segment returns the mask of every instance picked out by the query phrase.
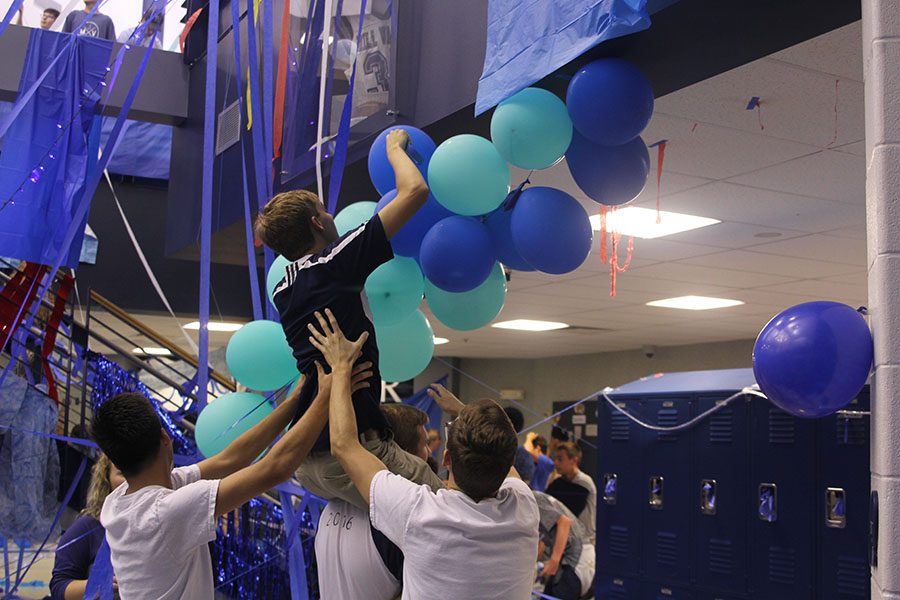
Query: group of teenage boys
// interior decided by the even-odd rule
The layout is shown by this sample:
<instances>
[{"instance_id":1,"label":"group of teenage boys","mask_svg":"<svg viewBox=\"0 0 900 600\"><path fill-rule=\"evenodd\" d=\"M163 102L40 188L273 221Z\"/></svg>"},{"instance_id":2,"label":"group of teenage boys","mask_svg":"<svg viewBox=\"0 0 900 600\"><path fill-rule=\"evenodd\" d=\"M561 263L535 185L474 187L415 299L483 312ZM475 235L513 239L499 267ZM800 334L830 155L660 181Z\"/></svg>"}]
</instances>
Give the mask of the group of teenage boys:
<instances>
[{"instance_id":1,"label":"group of teenage boys","mask_svg":"<svg viewBox=\"0 0 900 600\"><path fill-rule=\"evenodd\" d=\"M387 135L386 151L396 177L396 198L364 224L339 237L332 218L315 194L302 190L277 194L260 212L255 227L257 238L290 261L273 299L302 377L300 385L277 409L221 452L194 465L173 469L173 446L149 400L137 394L121 394L106 401L94 412L92 435L127 481L108 496L101 513L120 595L124 599L212 598L214 593L207 542L215 539L217 519L295 474L305 489L328 500L316 540L322 599L379 598L436 598L440 597L518 599L532 597L537 549L546 547L544 573L551 588L581 590L592 536L563 504L534 492L512 466L519 450L517 432L504 410L490 399L464 404L439 384L428 391L448 418L442 463L449 475L443 482L427 464L428 440L421 417L380 405L380 378L374 328L364 309L361 293L368 274L394 256L389 241L425 202L429 191L421 174L406 152L409 136L400 128Z\"/></svg>"}]
</instances>

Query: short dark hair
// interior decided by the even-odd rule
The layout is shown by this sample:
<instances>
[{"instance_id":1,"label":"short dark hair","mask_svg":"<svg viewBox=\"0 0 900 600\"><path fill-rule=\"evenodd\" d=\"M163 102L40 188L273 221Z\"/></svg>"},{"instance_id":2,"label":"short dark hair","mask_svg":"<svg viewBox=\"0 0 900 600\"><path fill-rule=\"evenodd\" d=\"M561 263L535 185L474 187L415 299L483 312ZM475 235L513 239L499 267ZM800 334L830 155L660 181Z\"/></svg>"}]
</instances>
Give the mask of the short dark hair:
<instances>
[{"instance_id":1,"label":"short dark hair","mask_svg":"<svg viewBox=\"0 0 900 600\"><path fill-rule=\"evenodd\" d=\"M500 486L512 467L518 445L515 431L509 418L497 403L491 400L479 400L466 405L448 428L446 447L450 457L453 477L460 490L477 502L495 495Z\"/></svg>"},{"instance_id":2,"label":"short dark hair","mask_svg":"<svg viewBox=\"0 0 900 600\"><path fill-rule=\"evenodd\" d=\"M548 447L548 443L546 439L542 436L536 436L532 441L532 446L539 448L542 453L546 454Z\"/></svg>"},{"instance_id":3,"label":"short dark hair","mask_svg":"<svg viewBox=\"0 0 900 600\"><path fill-rule=\"evenodd\" d=\"M117 468L127 477L140 473L157 456L160 446L161 421L152 403L143 395L130 392L116 395L110 398L94 411L91 429L92 437Z\"/></svg>"},{"instance_id":4,"label":"short dark hair","mask_svg":"<svg viewBox=\"0 0 900 600\"><path fill-rule=\"evenodd\" d=\"M556 446L556 452L564 451L570 458L574 458L580 461L582 457L582 450L576 443L572 442L562 442Z\"/></svg>"},{"instance_id":5,"label":"short dark hair","mask_svg":"<svg viewBox=\"0 0 900 600\"><path fill-rule=\"evenodd\" d=\"M318 195L306 190L294 190L276 194L260 211L255 224L255 235L274 251L291 261L297 260L313 248L314 240L311 219L319 214L318 206L319 200Z\"/></svg>"},{"instance_id":6,"label":"short dark hair","mask_svg":"<svg viewBox=\"0 0 900 600\"><path fill-rule=\"evenodd\" d=\"M511 406L508 406L503 409L509 418L516 433L521 432L524 427L524 415L519 409Z\"/></svg>"},{"instance_id":7,"label":"short dark hair","mask_svg":"<svg viewBox=\"0 0 900 600\"><path fill-rule=\"evenodd\" d=\"M48 13L52 15L54 19L58 18L60 14L60 11L56 9L52 8L47 8L43 10L43 13Z\"/></svg>"},{"instance_id":8,"label":"short dark hair","mask_svg":"<svg viewBox=\"0 0 900 600\"><path fill-rule=\"evenodd\" d=\"M387 403L380 406L381 410L393 432L394 439L399 446L407 452L414 455L418 452L421 439L420 434L421 429L428 423L428 414L415 407L398 403Z\"/></svg>"}]
</instances>

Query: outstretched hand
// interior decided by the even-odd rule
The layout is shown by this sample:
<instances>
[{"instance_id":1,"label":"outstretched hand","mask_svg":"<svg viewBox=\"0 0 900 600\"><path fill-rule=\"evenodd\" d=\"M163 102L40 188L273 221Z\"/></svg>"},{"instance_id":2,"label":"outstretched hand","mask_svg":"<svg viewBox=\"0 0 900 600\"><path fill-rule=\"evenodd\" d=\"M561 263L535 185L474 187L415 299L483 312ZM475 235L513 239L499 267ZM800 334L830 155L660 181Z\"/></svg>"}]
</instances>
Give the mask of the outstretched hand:
<instances>
[{"instance_id":1,"label":"outstretched hand","mask_svg":"<svg viewBox=\"0 0 900 600\"><path fill-rule=\"evenodd\" d=\"M330 309L325 308L325 317L318 311L314 313L321 331L312 324L308 324L308 328L311 334L309 340L312 345L321 352L333 370L342 367L350 368L359 357L363 346L368 337L368 332L363 332L357 340L352 342L346 338Z\"/></svg>"},{"instance_id":2,"label":"outstretched hand","mask_svg":"<svg viewBox=\"0 0 900 600\"><path fill-rule=\"evenodd\" d=\"M366 361L355 365L351 374L351 393L355 393L360 390L371 387L369 381L373 376L373 372L371 369L374 364L370 361ZM317 380L320 393L330 394L332 379L332 373L325 373L324 369L320 363L316 360L315 364L317 371Z\"/></svg>"},{"instance_id":3,"label":"outstretched hand","mask_svg":"<svg viewBox=\"0 0 900 600\"><path fill-rule=\"evenodd\" d=\"M464 406L462 402L457 397L441 384L433 383L427 390L428 396L434 400L444 412L448 413L449 416L454 417L461 411Z\"/></svg>"},{"instance_id":4,"label":"outstretched hand","mask_svg":"<svg viewBox=\"0 0 900 600\"><path fill-rule=\"evenodd\" d=\"M398 128L391 131L386 138L386 148L389 150L393 148L400 148L401 150L405 150L410 142L410 138L408 132L401 128Z\"/></svg>"}]
</instances>

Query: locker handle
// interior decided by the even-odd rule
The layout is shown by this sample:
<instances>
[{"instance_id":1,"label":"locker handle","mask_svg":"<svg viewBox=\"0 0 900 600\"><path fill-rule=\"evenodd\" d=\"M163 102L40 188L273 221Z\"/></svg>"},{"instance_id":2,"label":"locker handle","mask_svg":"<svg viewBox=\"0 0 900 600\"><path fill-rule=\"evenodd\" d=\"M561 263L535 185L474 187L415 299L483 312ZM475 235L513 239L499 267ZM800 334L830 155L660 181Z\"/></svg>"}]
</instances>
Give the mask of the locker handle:
<instances>
[{"instance_id":1,"label":"locker handle","mask_svg":"<svg viewBox=\"0 0 900 600\"><path fill-rule=\"evenodd\" d=\"M649 477L649 505L651 509L658 510L662 510L664 505L664 478L658 475Z\"/></svg>"},{"instance_id":2,"label":"locker handle","mask_svg":"<svg viewBox=\"0 0 900 600\"><path fill-rule=\"evenodd\" d=\"M768 522L775 522L777 519L777 486L773 483L764 483L759 485L758 506L758 513L759 519Z\"/></svg>"},{"instance_id":3,"label":"locker handle","mask_svg":"<svg viewBox=\"0 0 900 600\"><path fill-rule=\"evenodd\" d=\"M716 480L710 479L703 479L701 482L700 497L701 501L700 508L702 514L707 515L716 515L716 502L717 484Z\"/></svg>"},{"instance_id":4,"label":"locker handle","mask_svg":"<svg viewBox=\"0 0 900 600\"><path fill-rule=\"evenodd\" d=\"M846 528L846 496L844 488L827 488L825 500L826 502L826 526L830 528Z\"/></svg>"},{"instance_id":5,"label":"locker handle","mask_svg":"<svg viewBox=\"0 0 900 600\"><path fill-rule=\"evenodd\" d=\"M613 473L605 473L602 478L603 488L603 494L602 499L605 504L612 505L616 504L617 490L617 474Z\"/></svg>"}]
</instances>

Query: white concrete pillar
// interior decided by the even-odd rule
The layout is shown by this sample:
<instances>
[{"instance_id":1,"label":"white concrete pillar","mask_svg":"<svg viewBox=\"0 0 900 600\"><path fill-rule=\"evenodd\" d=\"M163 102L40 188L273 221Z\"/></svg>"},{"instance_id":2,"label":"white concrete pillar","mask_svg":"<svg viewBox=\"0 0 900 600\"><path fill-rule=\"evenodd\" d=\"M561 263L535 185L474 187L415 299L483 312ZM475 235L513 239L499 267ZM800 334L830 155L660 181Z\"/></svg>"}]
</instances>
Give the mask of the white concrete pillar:
<instances>
[{"instance_id":1,"label":"white concrete pillar","mask_svg":"<svg viewBox=\"0 0 900 600\"><path fill-rule=\"evenodd\" d=\"M900 600L900 0L862 0L863 26L863 54L865 82L866 160L866 194L869 306L875 343L875 368L872 385L871 485L879 497L878 565L872 569L872 599Z\"/></svg>"}]
</instances>

